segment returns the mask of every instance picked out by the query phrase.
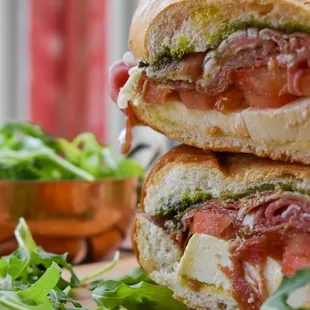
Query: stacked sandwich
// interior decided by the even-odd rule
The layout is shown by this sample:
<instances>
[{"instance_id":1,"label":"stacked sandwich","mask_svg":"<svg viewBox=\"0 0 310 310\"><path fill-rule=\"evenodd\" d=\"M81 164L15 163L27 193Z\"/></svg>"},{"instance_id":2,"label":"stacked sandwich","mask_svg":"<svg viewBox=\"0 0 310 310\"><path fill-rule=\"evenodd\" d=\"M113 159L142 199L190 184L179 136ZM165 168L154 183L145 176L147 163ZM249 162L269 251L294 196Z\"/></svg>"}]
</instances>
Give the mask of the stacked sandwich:
<instances>
[{"instance_id":1,"label":"stacked sandwich","mask_svg":"<svg viewBox=\"0 0 310 310\"><path fill-rule=\"evenodd\" d=\"M284 275L292 276L300 269L310 267L310 168L310 89L310 2L300 0L141 0L132 23L129 42L131 53L126 53L123 59L111 68L111 95L127 117L122 152L130 150L133 126L143 124L185 144L170 151L157 163L148 176L141 199L141 212L137 217L133 240L139 262L154 281L173 290L176 298L195 309L259 309L264 302L278 287ZM293 306L310 306L310 287L305 287L291 295L288 302Z\"/></svg>"}]
</instances>

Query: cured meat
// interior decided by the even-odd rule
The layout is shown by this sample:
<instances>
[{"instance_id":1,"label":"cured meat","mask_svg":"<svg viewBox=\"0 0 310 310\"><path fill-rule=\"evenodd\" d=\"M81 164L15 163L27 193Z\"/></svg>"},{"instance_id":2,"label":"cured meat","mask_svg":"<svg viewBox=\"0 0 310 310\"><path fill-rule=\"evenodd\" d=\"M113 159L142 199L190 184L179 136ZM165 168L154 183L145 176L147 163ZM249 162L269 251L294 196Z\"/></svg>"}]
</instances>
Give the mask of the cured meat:
<instances>
[{"instance_id":1,"label":"cured meat","mask_svg":"<svg viewBox=\"0 0 310 310\"><path fill-rule=\"evenodd\" d=\"M120 61L116 63L110 68L109 77L109 91L111 99L115 102L116 102L121 88L124 86L127 81L129 77L129 75L128 71L130 67L126 65L124 61Z\"/></svg>"},{"instance_id":2,"label":"cured meat","mask_svg":"<svg viewBox=\"0 0 310 310\"><path fill-rule=\"evenodd\" d=\"M230 250L231 256L232 268L222 268L232 282L232 292L241 309L249 309L258 310L268 295L266 280L263 274L264 267L269 257L281 263L282 267L282 273L286 275L293 275L299 268L310 267L310 199L300 194L272 192L265 192L234 202L226 202L222 200L211 200L202 205L195 206L184 214L181 220L183 228L177 232L170 231L172 237L175 241L180 243L181 248L185 249L186 245L193 234L207 234L225 240L229 240L233 243ZM251 283L247 282L247 275L251 278L249 265L257 270L257 274ZM162 224L164 222L164 218L160 218ZM166 229L165 223L160 225ZM252 300L249 306L248 300Z\"/></svg>"},{"instance_id":3,"label":"cured meat","mask_svg":"<svg viewBox=\"0 0 310 310\"><path fill-rule=\"evenodd\" d=\"M143 79L147 85L143 90L145 101L151 104L164 104L171 98L168 94L173 94L176 98L180 98L187 108L203 110L212 108L226 113L250 107L258 109L279 108L295 100L301 96L310 96L310 35L297 33L291 34L285 34L269 29L260 30L254 29L247 29L233 34L216 49L207 53L194 53L189 55L182 60L175 60L160 67L156 66L147 66ZM127 72L129 68L123 61L112 67L110 82L110 91L112 99L116 101L119 90L129 77ZM235 93L240 92L237 96L227 96L227 91Z\"/></svg>"}]
</instances>

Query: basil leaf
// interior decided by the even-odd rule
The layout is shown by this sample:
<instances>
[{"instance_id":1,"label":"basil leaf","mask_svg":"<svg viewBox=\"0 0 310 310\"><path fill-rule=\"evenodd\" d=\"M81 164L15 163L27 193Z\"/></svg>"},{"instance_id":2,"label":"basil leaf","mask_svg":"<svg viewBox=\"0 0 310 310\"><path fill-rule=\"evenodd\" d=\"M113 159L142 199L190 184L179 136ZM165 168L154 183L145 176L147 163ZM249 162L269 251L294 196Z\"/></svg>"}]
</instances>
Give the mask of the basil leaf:
<instances>
[{"instance_id":1,"label":"basil leaf","mask_svg":"<svg viewBox=\"0 0 310 310\"><path fill-rule=\"evenodd\" d=\"M298 271L297 271L295 275L291 277L284 276L282 281L280 285L276 291L262 306L261 310L295 310L290 306L289 306L287 302L289 295L299 288L303 287L310 283L310 269L303 269ZM307 310L300 308L296 310Z\"/></svg>"},{"instance_id":2,"label":"basil leaf","mask_svg":"<svg viewBox=\"0 0 310 310\"><path fill-rule=\"evenodd\" d=\"M106 281L102 283L93 291L92 296L98 306L105 307L112 310L118 310L122 306L129 310L143 310L141 309L155 310L159 309L164 310L186 310L187 306L172 298L173 292L167 288L158 286L145 282L141 282L135 285L129 286L120 281Z\"/></svg>"}]
</instances>

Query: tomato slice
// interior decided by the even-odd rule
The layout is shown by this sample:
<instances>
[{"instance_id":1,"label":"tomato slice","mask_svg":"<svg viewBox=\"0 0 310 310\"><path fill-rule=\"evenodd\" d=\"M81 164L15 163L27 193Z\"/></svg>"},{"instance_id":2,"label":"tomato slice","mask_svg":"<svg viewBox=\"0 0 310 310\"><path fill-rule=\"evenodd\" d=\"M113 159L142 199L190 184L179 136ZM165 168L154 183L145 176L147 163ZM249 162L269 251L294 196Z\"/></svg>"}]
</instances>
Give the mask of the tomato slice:
<instances>
[{"instance_id":1,"label":"tomato slice","mask_svg":"<svg viewBox=\"0 0 310 310\"><path fill-rule=\"evenodd\" d=\"M310 98L310 69L307 69L303 71L303 74L301 80L301 91L304 96L309 96Z\"/></svg>"},{"instance_id":2,"label":"tomato slice","mask_svg":"<svg viewBox=\"0 0 310 310\"><path fill-rule=\"evenodd\" d=\"M285 69L280 68L273 71L269 71L267 67L259 67L257 68L248 68L236 70L234 73L233 78L235 85L240 89L244 91L264 95L273 96L277 96L282 89L287 83L287 73Z\"/></svg>"},{"instance_id":3,"label":"tomato slice","mask_svg":"<svg viewBox=\"0 0 310 310\"><path fill-rule=\"evenodd\" d=\"M228 239L235 234L235 226L232 218L227 215L225 215L205 210L195 213L193 220L191 231L194 233L207 234L219 238L224 239Z\"/></svg>"},{"instance_id":4,"label":"tomato slice","mask_svg":"<svg viewBox=\"0 0 310 310\"><path fill-rule=\"evenodd\" d=\"M168 87L162 86L154 81L148 80L144 86L144 93L143 97L145 102L151 104L158 105L162 105L166 103L169 96L170 95L172 94L172 90Z\"/></svg>"},{"instance_id":5,"label":"tomato slice","mask_svg":"<svg viewBox=\"0 0 310 310\"><path fill-rule=\"evenodd\" d=\"M295 233L290 236L286 247L285 252L283 257L282 272L287 275L293 275L298 270L302 268L310 268L310 233Z\"/></svg>"},{"instance_id":6,"label":"tomato slice","mask_svg":"<svg viewBox=\"0 0 310 310\"><path fill-rule=\"evenodd\" d=\"M227 113L247 108L248 106L245 101L243 92L237 89L238 88L233 88L225 91L217 96L216 97L216 101L215 108L219 111L224 112L222 113Z\"/></svg>"},{"instance_id":7,"label":"tomato slice","mask_svg":"<svg viewBox=\"0 0 310 310\"><path fill-rule=\"evenodd\" d=\"M298 97L289 94L280 96L272 96L260 95L249 93L244 95L246 96L245 97L246 101L250 107L257 109L269 109L267 108L274 109L279 108L293 101Z\"/></svg>"},{"instance_id":8,"label":"tomato slice","mask_svg":"<svg viewBox=\"0 0 310 310\"><path fill-rule=\"evenodd\" d=\"M195 91L180 91L179 95L181 99L185 106L189 109L194 109L203 110L210 109L214 108L215 98L199 92L194 90Z\"/></svg>"}]
</instances>

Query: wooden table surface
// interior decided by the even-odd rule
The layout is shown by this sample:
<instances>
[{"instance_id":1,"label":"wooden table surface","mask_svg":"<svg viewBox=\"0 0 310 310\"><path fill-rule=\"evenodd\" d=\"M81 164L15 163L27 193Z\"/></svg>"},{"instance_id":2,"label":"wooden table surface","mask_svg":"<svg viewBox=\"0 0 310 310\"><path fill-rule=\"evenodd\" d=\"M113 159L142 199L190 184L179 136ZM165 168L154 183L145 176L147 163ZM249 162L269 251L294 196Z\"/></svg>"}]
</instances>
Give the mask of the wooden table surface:
<instances>
[{"instance_id":1,"label":"wooden table surface","mask_svg":"<svg viewBox=\"0 0 310 310\"><path fill-rule=\"evenodd\" d=\"M120 260L113 270L104 275L104 279L116 279L128 274L131 274L132 270L138 266L136 258L132 255L125 257L121 258ZM75 267L75 271L77 275L80 279L95 273L104 268L110 264L108 261L103 263L97 263ZM76 290L74 298L80 301L83 306L88 309L95 309L96 305L91 297L91 293L86 289L80 289Z\"/></svg>"}]
</instances>

